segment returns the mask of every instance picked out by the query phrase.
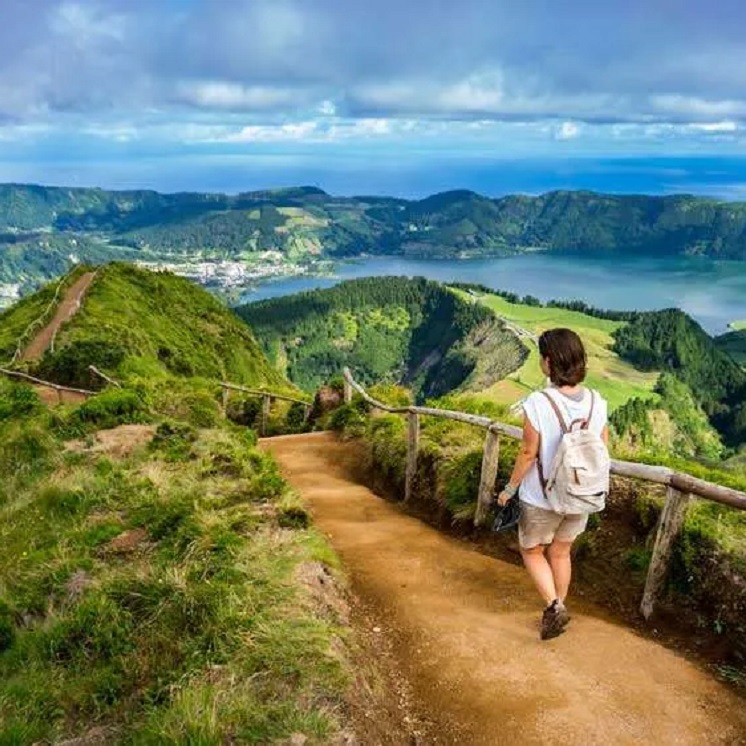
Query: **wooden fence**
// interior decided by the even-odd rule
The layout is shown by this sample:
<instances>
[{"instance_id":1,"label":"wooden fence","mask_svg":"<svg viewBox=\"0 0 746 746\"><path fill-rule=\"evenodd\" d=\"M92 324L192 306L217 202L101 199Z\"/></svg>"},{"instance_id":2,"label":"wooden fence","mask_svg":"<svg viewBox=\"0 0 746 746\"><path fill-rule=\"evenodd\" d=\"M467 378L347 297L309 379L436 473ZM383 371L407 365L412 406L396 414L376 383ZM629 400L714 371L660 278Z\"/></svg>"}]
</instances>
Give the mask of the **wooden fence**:
<instances>
[{"instance_id":1,"label":"wooden fence","mask_svg":"<svg viewBox=\"0 0 746 746\"><path fill-rule=\"evenodd\" d=\"M88 397L98 393L90 390L60 385L40 379L22 372L0 367L0 374L32 384L54 390L58 396L61 403L62 399L62 393L67 392L77 394Z\"/></svg>"},{"instance_id":2,"label":"wooden fence","mask_svg":"<svg viewBox=\"0 0 746 746\"><path fill-rule=\"evenodd\" d=\"M687 508L694 496L746 511L746 493L712 483L666 467L616 460L611 461L611 473L618 476L632 478L666 486L666 496L658 527L640 609L646 620L652 615L656 599L665 579L675 539L682 528ZM415 406L391 407L372 398L359 383L355 381L349 369L344 368L344 400L350 402L355 391L374 408L387 412L406 416L408 420L408 445L405 478L405 502L411 498L414 479L416 474L419 445L420 416L432 416L453 420L482 428L486 430L474 525L478 526L483 522L492 503L497 475L501 435L516 439L522 439L521 428L484 417L456 411Z\"/></svg>"},{"instance_id":3,"label":"wooden fence","mask_svg":"<svg viewBox=\"0 0 746 746\"><path fill-rule=\"evenodd\" d=\"M241 385L225 382L221 382L220 385L223 389L223 408L226 409L228 403L230 391L238 391L253 396L262 397L262 413L259 432L260 436L264 436L267 431L267 425L273 400L281 400L304 405L304 419L308 420L312 406L310 402L296 397L270 392L265 390L249 388Z\"/></svg>"}]
</instances>

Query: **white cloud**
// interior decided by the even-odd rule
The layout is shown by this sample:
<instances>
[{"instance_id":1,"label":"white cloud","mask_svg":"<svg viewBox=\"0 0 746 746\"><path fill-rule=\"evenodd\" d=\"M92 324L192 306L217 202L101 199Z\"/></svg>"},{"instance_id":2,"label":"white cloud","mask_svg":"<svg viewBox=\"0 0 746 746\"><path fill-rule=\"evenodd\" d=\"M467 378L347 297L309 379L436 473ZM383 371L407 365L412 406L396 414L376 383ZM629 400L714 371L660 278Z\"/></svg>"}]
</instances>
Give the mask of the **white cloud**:
<instances>
[{"instance_id":1,"label":"white cloud","mask_svg":"<svg viewBox=\"0 0 746 746\"><path fill-rule=\"evenodd\" d=\"M215 141L231 143L250 143L306 140L316 133L318 124L312 120L293 124L285 124L276 126L268 125L251 125L243 127L239 131L227 133L222 136L210 138Z\"/></svg>"},{"instance_id":2,"label":"white cloud","mask_svg":"<svg viewBox=\"0 0 746 746\"><path fill-rule=\"evenodd\" d=\"M738 131L739 128L737 122L728 120L718 122L702 123L697 123L689 125L691 129L704 132L719 133L732 133Z\"/></svg>"},{"instance_id":3,"label":"white cloud","mask_svg":"<svg viewBox=\"0 0 746 746\"><path fill-rule=\"evenodd\" d=\"M333 101L329 100L324 100L318 107L318 112L323 115L328 116L335 116L337 112L337 108Z\"/></svg>"},{"instance_id":4,"label":"white cloud","mask_svg":"<svg viewBox=\"0 0 746 746\"><path fill-rule=\"evenodd\" d=\"M191 105L208 109L245 110L268 109L297 106L305 99L304 94L297 90L259 86L246 86L236 83L221 81L184 81L177 86L176 99Z\"/></svg>"},{"instance_id":5,"label":"white cloud","mask_svg":"<svg viewBox=\"0 0 746 746\"><path fill-rule=\"evenodd\" d=\"M746 100L728 99L706 99L702 97L677 95L655 95L650 98L651 105L662 116L682 118L692 120L723 118L746 118Z\"/></svg>"},{"instance_id":6,"label":"white cloud","mask_svg":"<svg viewBox=\"0 0 746 746\"><path fill-rule=\"evenodd\" d=\"M567 121L562 123L556 135L557 139L562 140L568 140L576 138L580 133L580 127L575 123L571 121Z\"/></svg>"}]
</instances>

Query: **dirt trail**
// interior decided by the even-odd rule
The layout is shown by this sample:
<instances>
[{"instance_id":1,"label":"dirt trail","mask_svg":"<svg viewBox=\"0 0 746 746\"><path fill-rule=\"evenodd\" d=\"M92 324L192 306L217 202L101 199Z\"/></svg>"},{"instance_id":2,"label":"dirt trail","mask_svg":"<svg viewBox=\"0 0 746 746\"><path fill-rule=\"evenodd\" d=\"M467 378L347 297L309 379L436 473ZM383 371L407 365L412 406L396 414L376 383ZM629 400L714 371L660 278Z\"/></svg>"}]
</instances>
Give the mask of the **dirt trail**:
<instances>
[{"instance_id":1,"label":"dirt trail","mask_svg":"<svg viewBox=\"0 0 746 746\"><path fill-rule=\"evenodd\" d=\"M95 272L87 272L77 279L66 291L63 299L59 305L52 320L36 335L23 352L20 358L21 361L32 361L39 360L50 346L55 336L63 324L78 312L83 297L90 286L95 276Z\"/></svg>"},{"instance_id":2,"label":"dirt trail","mask_svg":"<svg viewBox=\"0 0 746 746\"><path fill-rule=\"evenodd\" d=\"M355 446L338 442L332 435L326 433L265 439L261 446L275 454L287 478L309 504L319 529L327 533L349 572L355 593L379 610L384 635L390 628L402 669L436 728L427 743L490 744L746 744L746 710L743 700L694 665L652 641L605 620L602 612L588 605L576 607L569 631L557 640L539 642L537 620L541 605L521 568L484 555L403 513L398 507L379 498L353 479L358 455Z\"/></svg>"}]
</instances>

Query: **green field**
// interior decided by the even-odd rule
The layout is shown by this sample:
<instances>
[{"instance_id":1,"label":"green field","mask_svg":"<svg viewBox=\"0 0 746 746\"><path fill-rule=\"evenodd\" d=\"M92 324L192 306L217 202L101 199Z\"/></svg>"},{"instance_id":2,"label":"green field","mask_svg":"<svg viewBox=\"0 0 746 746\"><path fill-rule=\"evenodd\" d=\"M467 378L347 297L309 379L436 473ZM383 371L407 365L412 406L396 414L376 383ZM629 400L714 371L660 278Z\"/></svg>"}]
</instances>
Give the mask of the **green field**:
<instances>
[{"instance_id":1,"label":"green field","mask_svg":"<svg viewBox=\"0 0 746 746\"><path fill-rule=\"evenodd\" d=\"M596 389L607 399L612 410L634 397L650 398L658 376L658 372L641 372L622 360L612 350L613 341L612 333L624 323L596 318L579 312L559 308L531 306L511 303L498 295L481 295L478 300L507 322L533 334L538 334L551 327L567 327L576 331L584 341L587 350L589 363L588 385ZM530 350L530 354L522 366L504 380L483 391L500 403L511 404L529 392L542 387L545 381L540 369L538 350L535 343L527 339L523 342Z\"/></svg>"},{"instance_id":2,"label":"green field","mask_svg":"<svg viewBox=\"0 0 746 746\"><path fill-rule=\"evenodd\" d=\"M728 327L733 331L746 331L746 320L736 320L729 323Z\"/></svg>"}]
</instances>

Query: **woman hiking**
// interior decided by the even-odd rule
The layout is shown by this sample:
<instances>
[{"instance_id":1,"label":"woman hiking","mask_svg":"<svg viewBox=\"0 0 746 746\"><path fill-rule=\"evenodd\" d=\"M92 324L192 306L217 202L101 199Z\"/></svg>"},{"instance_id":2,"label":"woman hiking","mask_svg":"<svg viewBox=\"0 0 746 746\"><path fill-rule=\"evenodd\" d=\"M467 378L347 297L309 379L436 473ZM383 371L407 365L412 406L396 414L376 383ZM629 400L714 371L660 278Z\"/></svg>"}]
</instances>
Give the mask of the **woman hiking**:
<instances>
[{"instance_id":1,"label":"woman hiking","mask_svg":"<svg viewBox=\"0 0 746 746\"><path fill-rule=\"evenodd\" d=\"M510 480L497 499L502 507L520 491L519 544L524 563L546 605L541 622L541 640L551 639L562 633L570 619L565 603L571 579L571 550L573 542L586 528L589 513L602 508L608 486L608 445L607 403L598 393L581 386L586 376L587 356L580 337L572 330L559 328L546 331L539 338L540 366L552 383L544 391L534 392L524 402L523 440ZM595 470L595 486L590 488L597 491L576 498L574 493L583 493L582 480ZM572 467L565 458L570 439L575 447L586 448L585 452L573 451L574 465L588 464L588 469ZM585 431L568 439L565 433ZM570 476L563 482L562 470ZM605 479L606 487L597 487Z\"/></svg>"}]
</instances>

